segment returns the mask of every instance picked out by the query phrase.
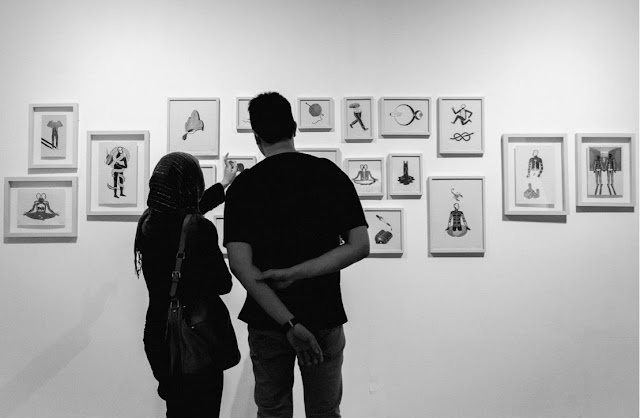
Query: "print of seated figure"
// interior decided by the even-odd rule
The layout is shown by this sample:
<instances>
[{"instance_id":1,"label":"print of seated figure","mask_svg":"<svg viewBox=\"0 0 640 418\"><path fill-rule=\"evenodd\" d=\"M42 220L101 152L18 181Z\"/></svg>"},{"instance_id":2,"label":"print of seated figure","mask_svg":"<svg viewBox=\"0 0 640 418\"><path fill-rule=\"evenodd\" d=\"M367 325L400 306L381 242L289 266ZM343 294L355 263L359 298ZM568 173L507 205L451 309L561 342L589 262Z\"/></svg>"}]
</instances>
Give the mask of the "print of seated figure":
<instances>
[{"instance_id":1,"label":"print of seated figure","mask_svg":"<svg viewBox=\"0 0 640 418\"><path fill-rule=\"evenodd\" d=\"M54 212L51 208L49 203L46 199L46 193L37 193L36 198L31 209L22 214L32 219L42 220L43 221L60 215L58 213Z\"/></svg>"},{"instance_id":2,"label":"print of seated figure","mask_svg":"<svg viewBox=\"0 0 640 418\"><path fill-rule=\"evenodd\" d=\"M467 232L471 230L468 226L463 212L459 210L460 206L458 202L453 204L454 210L450 212L448 223L446 230L447 234L453 237L460 237L465 236Z\"/></svg>"},{"instance_id":3,"label":"print of seated figure","mask_svg":"<svg viewBox=\"0 0 640 418\"><path fill-rule=\"evenodd\" d=\"M129 152L125 147L119 146L114 148L106 155L105 162L108 165L113 167L111 172L113 180L113 185L107 184L108 188L114 191L114 197L119 199L118 190L120 191L120 196L125 197L124 190L125 177L124 172L128 167L128 163L130 156Z\"/></svg>"},{"instance_id":4,"label":"print of seated figure","mask_svg":"<svg viewBox=\"0 0 640 418\"><path fill-rule=\"evenodd\" d=\"M376 182L378 179L374 178L368 168L368 164L360 164L360 170L355 178L352 179L354 183L361 185L370 185Z\"/></svg>"}]
</instances>

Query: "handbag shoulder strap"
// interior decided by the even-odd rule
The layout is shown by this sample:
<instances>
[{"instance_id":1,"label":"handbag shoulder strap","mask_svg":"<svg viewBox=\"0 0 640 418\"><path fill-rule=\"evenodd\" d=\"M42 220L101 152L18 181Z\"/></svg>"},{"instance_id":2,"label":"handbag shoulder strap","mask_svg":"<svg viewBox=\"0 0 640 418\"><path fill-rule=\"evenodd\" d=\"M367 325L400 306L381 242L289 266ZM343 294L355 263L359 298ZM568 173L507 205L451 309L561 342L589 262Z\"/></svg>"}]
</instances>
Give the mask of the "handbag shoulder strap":
<instances>
[{"instance_id":1,"label":"handbag shoulder strap","mask_svg":"<svg viewBox=\"0 0 640 418\"><path fill-rule=\"evenodd\" d=\"M182 226L182 230L177 254L176 255L176 260L172 276L170 292L170 299L176 299L177 288L181 277L181 271L182 263L185 258L185 251L187 231L187 227L192 217L192 214L187 214L184 219Z\"/></svg>"}]
</instances>

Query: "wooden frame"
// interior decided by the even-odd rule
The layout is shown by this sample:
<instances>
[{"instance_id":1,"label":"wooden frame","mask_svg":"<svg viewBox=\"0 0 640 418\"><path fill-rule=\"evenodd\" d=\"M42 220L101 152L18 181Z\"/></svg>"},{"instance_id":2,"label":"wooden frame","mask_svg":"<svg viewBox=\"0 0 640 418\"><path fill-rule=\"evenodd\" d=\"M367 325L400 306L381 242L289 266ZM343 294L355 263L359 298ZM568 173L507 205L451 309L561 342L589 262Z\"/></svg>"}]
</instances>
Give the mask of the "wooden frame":
<instances>
[{"instance_id":1,"label":"wooden frame","mask_svg":"<svg viewBox=\"0 0 640 418\"><path fill-rule=\"evenodd\" d=\"M503 207L505 216L535 215L564 216L568 214L568 183L567 160L567 142L565 134L504 134L502 138L503 182ZM541 178L543 172L547 175Z\"/></svg>"},{"instance_id":2,"label":"wooden frame","mask_svg":"<svg viewBox=\"0 0 640 418\"><path fill-rule=\"evenodd\" d=\"M348 158L344 159L344 170L352 181L360 198L383 198L385 194L385 160L381 157L359 157L355 158ZM378 170L378 163L380 169Z\"/></svg>"},{"instance_id":3,"label":"wooden frame","mask_svg":"<svg viewBox=\"0 0 640 418\"><path fill-rule=\"evenodd\" d=\"M167 108L167 152L180 151L189 153L195 156L213 158L219 156L220 133L220 98L210 97L208 98L169 98Z\"/></svg>"},{"instance_id":4,"label":"wooden frame","mask_svg":"<svg viewBox=\"0 0 640 418\"><path fill-rule=\"evenodd\" d=\"M29 177L5 177L4 200L4 238L52 238L77 237L78 213L78 177L64 177L33 176Z\"/></svg>"},{"instance_id":5,"label":"wooden frame","mask_svg":"<svg viewBox=\"0 0 640 418\"><path fill-rule=\"evenodd\" d=\"M77 169L78 163L78 143L79 105L75 102L65 104L29 104L29 110L28 169Z\"/></svg>"},{"instance_id":6,"label":"wooden frame","mask_svg":"<svg viewBox=\"0 0 640 418\"><path fill-rule=\"evenodd\" d=\"M576 205L580 207L634 207L636 186L635 141L635 134L576 134ZM607 165L608 155L617 154L613 156L613 164ZM595 161L597 153L605 157L600 157L601 163Z\"/></svg>"},{"instance_id":7,"label":"wooden frame","mask_svg":"<svg viewBox=\"0 0 640 418\"><path fill-rule=\"evenodd\" d=\"M423 185L423 158L421 153L393 153L388 155L387 160L387 171L388 173L387 186L389 197L396 198L418 198L422 196L423 192L422 183ZM397 164L397 160L401 160L401 164ZM408 164L413 160L414 164ZM417 169L414 167L417 161Z\"/></svg>"},{"instance_id":8,"label":"wooden frame","mask_svg":"<svg viewBox=\"0 0 640 418\"><path fill-rule=\"evenodd\" d=\"M373 97L369 96L352 96L343 98L342 107L342 134L345 142L370 142L374 140L375 112L375 103ZM358 108L360 112L353 110ZM360 115L359 119L356 114Z\"/></svg>"},{"instance_id":9,"label":"wooden frame","mask_svg":"<svg viewBox=\"0 0 640 418\"><path fill-rule=\"evenodd\" d=\"M429 252L434 255L473 255L484 254L486 250L486 241L485 178L481 176L430 176L428 180L428 218L429 240Z\"/></svg>"},{"instance_id":10,"label":"wooden frame","mask_svg":"<svg viewBox=\"0 0 640 418\"><path fill-rule=\"evenodd\" d=\"M370 245L370 254L374 256L379 255L402 255L405 250L405 226L404 209L397 207L366 207L363 208L367 222L369 226L368 230ZM398 238L398 231L401 233Z\"/></svg>"},{"instance_id":11,"label":"wooden frame","mask_svg":"<svg viewBox=\"0 0 640 418\"><path fill-rule=\"evenodd\" d=\"M337 148L298 148L297 151L311 155L321 158L326 158L334 162L338 167L342 167L341 150Z\"/></svg>"},{"instance_id":12,"label":"wooden frame","mask_svg":"<svg viewBox=\"0 0 640 418\"><path fill-rule=\"evenodd\" d=\"M431 97L407 97L399 96L397 97L383 97L379 99L378 110L379 132L382 137L429 137L431 133Z\"/></svg>"},{"instance_id":13,"label":"wooden frame","mask_svg":"<svg viewBox=\"0 0 640 418\"><path fill-rule=\"evenodd\" d=\"M484 133L485 115L484 97L439 97L438 102L438 151L439 155L478 156L483 156L485 146Z\"/></svg>"},{"instance_id":14,"label":"wooden frame","mask_svg":"<svg viewBox=\"0 0 640 418\"><path fill-rule=\"evenodd\" d=\"M301 132L310 131L334 131L334 102L333 98L327 97L301 97L297 99L297 110L298 128Z\"/></svg>"},{"instance_id":15,"label":"wooden frame","mask_svg":"<svg viewBox=\"0 0 640 418\"><path fill-rule=\"evenodd\" d=\"M212 222L216 228L218 237L218 245L222 253L225 257L228 255L227 252L226 247L223 246L224 226L224 214L214 214Z\"/></svg>"},{"instance_id":16,"label":"wooden frame","mask_svg":"<svg viewBox=\"0 0 640 418\"><path fill-rule=\"evenodd\" d=\"M236 97L236 128L237 132L252 132L251 124L249 119L248 108L249 102L253 97Z\"/></svg>"},{"instance_id":17,"label":"wooden frame","mask_svg":"<svg viewBox=\"0 0 640 418\"><path fill-rule=\"evenodd\" d=\"M138 216L145 210L149 179L149 131L88 131L87 136L87 215L115 215ZM126 169L119 168L122 164L116 167L117 162L122 155L126 156ZM116 175L118 169L122 173L120 179ZM135 173L135 182L130 176ZM112 190L114 197L110 198Z\"/></svg>"}]
</instances>

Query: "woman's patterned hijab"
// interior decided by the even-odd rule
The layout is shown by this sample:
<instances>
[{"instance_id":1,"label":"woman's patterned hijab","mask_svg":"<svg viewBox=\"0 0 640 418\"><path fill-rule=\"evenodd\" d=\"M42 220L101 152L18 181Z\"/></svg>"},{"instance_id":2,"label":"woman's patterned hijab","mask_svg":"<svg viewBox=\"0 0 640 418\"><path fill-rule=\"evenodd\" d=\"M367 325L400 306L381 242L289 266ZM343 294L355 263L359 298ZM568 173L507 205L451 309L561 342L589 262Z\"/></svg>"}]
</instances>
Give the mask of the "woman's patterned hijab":
<instances>
[{"instance_id":1,"label":"woman's patterned hijab","mask_svg":"<svg viewBox=\"0 0 640 418\"><path fill-rule=\"evenodd\" d=\"M204 180L202 170L198 161L194 156L181 152L174 152L163 156L157 164L151 177L149 185L150 189L147 204L151 211L159 213L181 212L186 213L199 213L198 205L204 191Z\"/></svg>"}]
</instances>

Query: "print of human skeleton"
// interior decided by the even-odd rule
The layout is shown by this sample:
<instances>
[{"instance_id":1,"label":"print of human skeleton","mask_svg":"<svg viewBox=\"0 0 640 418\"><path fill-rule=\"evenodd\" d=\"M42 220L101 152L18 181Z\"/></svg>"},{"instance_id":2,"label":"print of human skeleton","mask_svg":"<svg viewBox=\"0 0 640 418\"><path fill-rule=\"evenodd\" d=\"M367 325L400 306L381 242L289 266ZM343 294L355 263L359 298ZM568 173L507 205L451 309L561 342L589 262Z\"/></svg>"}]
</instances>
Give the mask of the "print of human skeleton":
<instances>
[{"instance_id":1,"label":"print of human skeleton","mask_svg":"<svg viewBox=\"0 0 640 418\"><path fill-rule=\"evenodd\" d=\"M59 213L54 212L51 208L49 202L45 199L47 198L46 193L36 193L36 199L33 204L32 208L22 214L32 219L42 220L49 219L59 215Z\"/></svg>"},{"instance_id":2,"label":"print of human skeleton","mask_svg":"<svg viewBox=\"0 0 640 418\"><path fill-rule=\"evenodd\" d=\"M194 133L198 131L204 131L204 122L200 118L198 110L193 110L190 116L185 124L185 132L182 137L182 140L186 140L187 136Z\"/></svg>"},{"instance_id":3,"label":"print of human skeleton","mask_svg":"<svg viewBox=\"0 0 640 418\"><path fill-rule=\"evenodd\" d=\"M538 151L534 149L533 155L529 160L528 165L527 178L529 178L532 173L534 177L540 177L543 171L543 163L542 159L538 155Z\"/></svg>"},{"instance_id":4,"label":"print of human skeleton","mask_svg":"<svg viewBox=\"0 0 640 418\"><path fill-rule=\"evenodd\" d=\"M360 103L351 103L350 105L349 103L349 108L353 109L355 120L350 123L350 128L353 128L356 123L358 123L364 131L367 131L368 129L365 125L361 118L362 114L362 109Z\"/></svg>"},{"instance_id":5,"label":"print of human skeleton","mask_svg":"<svg viewBox=\"0 0 640 418\"><path fill-rule=\"evenodd\" d=\"M64 126L62 123L63 122L50 120L46 126L52 129L51 136L51 141L41 138L41 144L51 149L58 149L59 139L58 129Z\"/></svg>"},{"instance_id":6,"label":"print of human skeleton","mask_svg":"<svg viewBox=\"0 0 640 418\"><path fill-rule=\"evenodd\" d=\"M393 227L381 216L376 214L376 218L381 222L389 226L390 230L389 232L383 228L375 235L374 240L376 244L386 244L392 239L393 235L391 231L393 231Z\"/></svg>"},{"instance_id":7,"label":"print of human skeleton","mask_svg":"<svg viewBox=\"0 0 640 418\"><path fill-rule=\"evenodd\" d=\"M354 183L361 185L370 185L375 183L378 179L374 178L368 168L368 164L361 164L358 173L356 177L352 179Z\"/></svg>"},{"instance_id":8,"label":"print of human skeleton","mask_svg":"<svg viewBox=\"0 0 640 418\"><path fill-rule=\"evenodd\" d=\"M105 160L105 164L112 167L111 173L113 180L113 186L107 183L107 187L114 192L114 198L119 198L118 193L118 189L120 192L120 196L125 197L124 190L125 177L124 172L128 167L128 163L130 159L130 154L128 150L121 146L113 148L111 151L107 153Z\"/></svg>"}]
</instances>

